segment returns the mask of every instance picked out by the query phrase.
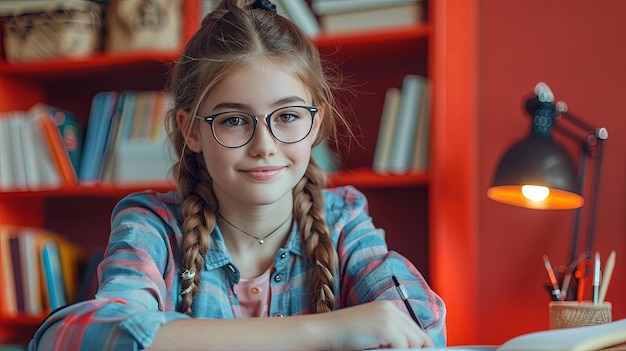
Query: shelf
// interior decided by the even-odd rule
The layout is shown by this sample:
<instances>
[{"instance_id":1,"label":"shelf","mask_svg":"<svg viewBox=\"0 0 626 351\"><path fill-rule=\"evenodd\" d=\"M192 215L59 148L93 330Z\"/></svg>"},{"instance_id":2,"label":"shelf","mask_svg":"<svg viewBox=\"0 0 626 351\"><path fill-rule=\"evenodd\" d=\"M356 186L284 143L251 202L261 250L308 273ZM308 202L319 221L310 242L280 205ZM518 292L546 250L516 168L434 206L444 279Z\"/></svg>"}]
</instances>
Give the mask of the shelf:
<instances>
[{"instance_id":1,"label":"shelf","mask_svg":"<svg viewBox=\"0 0 626 351\"><path fill-rule=\"evenodd\" d=\"M430 27L426 23L421 25L407 26L382 30L361 31L349 33L327 35L323 34L314 38L314 42L324 56L335 56L339 54L345 59L349 59L353 57L357 57L359 61L376 62L383 62L391 57L398 58L414 57L426 51L427 40L430 32Z\"/></svg>"},{"instance_id":2,"label":"shelf","mask_svg":"<svg viewBox=\"0 0 626 351\"><path fill-rule=\"evenodd\" d=\"M356 187L367 188L383 188L415 186L424 186L428 184L428 173L411 173L398 175L392 174L383 174L377 173L370 169L357 169L355 170L339 172L329 175L329 183L333 186L352 185Z\"/></svg>"},{"instance_id":3,"label":"shelf","mask_svg":"<svg viewBox=\"0 0 626 351\"><path fill-rule=\"evenodd\" d=\"M38 61L12 63L5 61L0 61L0 75L7 77L27 79L35 79L39 81L65 80L76 78L81 79L106 75L114 71L118 75L131 74L137 69L145 73L147 64L156 67L171 63L177 59L180 51L143 51L135 53L97 53L89 56L78 58L63 58ZM419 25L385 30L369 31L331 35L320 35L313 40L322 53L334 55L340 50L342 56L347 58L359 56L359 60L376 61L384 57L399 56L406 57L415 55L417 51L422 51L430 30L427 25Z\"/></svg>"},{"instance_id":4,"label":"shelf","mask_svg":"<svg viewBox=\"0 0 626 351\"><path fill-rule=\"evenodd\" d=\"M0 75L6 77L37 80L41 81L66 80L74 78L82 79L110 74L112 72L119 76L130 74L139 68L141 72L146 72L146 65L154 66L154 68L173 62L180 53L176 51L143 51L135 53L100 53L81 58L69 59L59 59L18 63L0 62Z\"/></svg>"},{"instance_id":5,"label":"shelf","mask_svg":"<svg viewBox=\"0 0 626 351\"><path fill-rule=\"evenodd\" d=\"M166 182L141 182L139 183L102 183L90 186L88 185L80 185L55 189L27 190L10 190L0 192L0 197L10 198L11 197L62 197L66 196L91 197L117 197L147 189L163 192L174 190L174 185ZM374 188L402 187L413 186L422 186L428 184L428 175L425 173L412 173L399 175L381 174L377 173L370 169L358 169L354 170L338 172L329 174L328 180L330 186L337 186L352 185L357 187Z\"/></svg>"}]
</instances>

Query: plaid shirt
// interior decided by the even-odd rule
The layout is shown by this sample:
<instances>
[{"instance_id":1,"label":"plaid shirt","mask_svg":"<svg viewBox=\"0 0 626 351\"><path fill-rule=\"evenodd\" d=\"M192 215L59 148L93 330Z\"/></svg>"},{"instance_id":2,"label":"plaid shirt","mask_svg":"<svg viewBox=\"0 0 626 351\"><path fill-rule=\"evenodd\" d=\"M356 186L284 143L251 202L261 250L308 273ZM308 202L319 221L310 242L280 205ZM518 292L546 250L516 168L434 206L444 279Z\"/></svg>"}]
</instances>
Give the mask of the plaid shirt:
<instances>
[{"instance_id":1,"label":"plaid shirt","mask_svg":"<svg viewBox=\"0 0 626 351\"><path fill-rule=\"evenodd\" d=\"M180 301L182 261L181 245L182 241L180 200L174 192L164 193L147 191L126 196L114 209L112 217L112 229L105 257L98 269L99 289L95 299L74 304L53 312L43 323L30 342L29 350L135 350L148 348L161 324L190 317L175 310ZM394 273L405 287L412 306L436 346L446 346L445 304L429 287L414 265L398 253L388 250L383 230L375 228L367 211L367 199L352 186L324 190L326 221L338 253L339 263L335 273L334 293L336 297L335 309L351 306L378 300L391 300L406 312L391 278ZM226 247L220 231L217 226L210 236L214 244L207 253L198 293L192 304L193 315L197 318L239 318L243 315L233 287L241 276ZM276 252L271 279L271 293L270 316L292 316L310 313L310 282L306 277L312 268L304 254L297 227L294 225L285 246Z\"/></svg>"}]
</instances>

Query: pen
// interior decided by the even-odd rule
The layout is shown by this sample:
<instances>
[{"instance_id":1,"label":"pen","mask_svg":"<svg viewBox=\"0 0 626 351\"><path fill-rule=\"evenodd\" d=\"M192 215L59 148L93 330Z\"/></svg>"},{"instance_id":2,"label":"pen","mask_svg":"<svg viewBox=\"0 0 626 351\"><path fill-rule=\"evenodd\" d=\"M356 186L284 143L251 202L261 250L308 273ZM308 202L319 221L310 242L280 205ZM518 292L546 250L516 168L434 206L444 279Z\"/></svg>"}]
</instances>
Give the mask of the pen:
<instances>
[{"instance_id":1,"label":"pen","mask_svg":"<svg viewBox=\"0 0 626 351\"><path fill-rule=\"evenodd\" d=\"M594 264L593 290L593 304L598 304L599 302L599 297L600 275L600 265L601 265L599 252L596 251L595 255Z\"/></svg>"},{"instance_id":2,"label":"pen","mask_svg":"<svg viewBox=\"0 0 626 351\"><path fill-rule=\"evenodd\" d=\"M562 300L561 293L554 271L547 256L548 255L543 255L543 259L544 263L546 269L553 289L552 292L552 300L555 301L560 301Z\"/></svg>"},{"instance_id":3,"label":"pen","mask_svg":"<svg viewBox=\"0 0 626 351\"><path fill-rule=\"evenodd\" d=\"M578 264L577 260L573 260L568 266L565 273L561 289L561 295L563 300L567 300L568 291L570 283L571 278L578 265Z\"/></svg>"},{"instance_id":4,"label":"pen","mask_svg":"<svg viewBox=\"0 0 626 351\"><path fill-rule=\"evenodd\" d=\"M408 300L408 297L406 292L404 288L404 286L400 285L400 284L395 275L391 275L396 288L409 313L411 317L418 325L422 330L426 330L425 329L420 321L417 317Z\"/></svg>"},{"instance_id":5,"label":"pen","mask_svg":"<svg viewBox=\"0 0 626 351\"><path fill-rule=\"evenodd\" d=\"M603 303L607 293L608 287L611 277L615 263L615 258L616 254L615 250L612 250L606 262L604 271L602 275L602 281L600 286L599 303Z\"/></svg>"}]
</instances>

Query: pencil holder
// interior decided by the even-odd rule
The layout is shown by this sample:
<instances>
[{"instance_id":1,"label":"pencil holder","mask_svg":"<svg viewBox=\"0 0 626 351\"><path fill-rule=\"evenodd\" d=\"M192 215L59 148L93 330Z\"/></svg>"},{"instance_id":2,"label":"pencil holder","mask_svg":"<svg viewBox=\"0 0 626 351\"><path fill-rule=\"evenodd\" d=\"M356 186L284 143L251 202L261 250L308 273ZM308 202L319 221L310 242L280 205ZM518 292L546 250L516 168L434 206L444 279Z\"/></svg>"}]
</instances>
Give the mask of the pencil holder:
<instances>
[{"instance_id":1,"label":"pencil holder","mask_svg":"<svg viewBox=\"0 0 626 351\"><path fill-rule=\"evenodd\" d=\"M576 301L554 301L549 303L550 321L550 329L569 328L595 325L600 324L612 322L612 306L610 302L605 302L601 304L594 304L589 301L578 302Z\"/></svg>"}]
</instances>

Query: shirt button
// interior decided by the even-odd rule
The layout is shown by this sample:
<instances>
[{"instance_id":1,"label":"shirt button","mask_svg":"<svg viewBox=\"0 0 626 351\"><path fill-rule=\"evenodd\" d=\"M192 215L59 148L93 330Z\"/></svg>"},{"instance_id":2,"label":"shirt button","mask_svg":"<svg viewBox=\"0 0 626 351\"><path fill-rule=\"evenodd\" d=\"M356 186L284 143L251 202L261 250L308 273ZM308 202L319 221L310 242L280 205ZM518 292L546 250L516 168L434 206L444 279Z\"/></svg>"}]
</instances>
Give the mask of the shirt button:
<instances>
[{"instance_id":1,"label":"shirt button","mask_svg":"<svg viewBox=\"0 0 626 351\"><path fill-rule=\"evenodd\" d=\"M274 279L276 282L280 282L282 278L281 279L281 275L276 275L274 278Z\"/></svg>"},{"instance_id":2,"label":"shirt button","mask_svg":"<svg viewBox=\"0 0 626 351\"><path fill-rule=\"evenodd\" d=\"M260 293L261 292L261 288L257 287L253 287L252 289L251 287L251 293L255 295Z\"/></svg>"},{"instance_id":3,"label":"shirt button","mask_svg":"<svg viewBox=\"0 0 626 351\"><path fill-rule=\"evenodd\" d=\"M285 259L287 257L286 253L282 253L280 256L281 259Z\"/></svg>"},{"instance_id":4,"label":"shirt button","mask_svg":"<svg viewBox=\"0 0 626 351\"><path fill-rule=\"evenodd\" d=\"M283 318L284 316L282 313L278 312L276 313L274 313L273 317L279 318Z\"/></svg>"}]
</instances>

